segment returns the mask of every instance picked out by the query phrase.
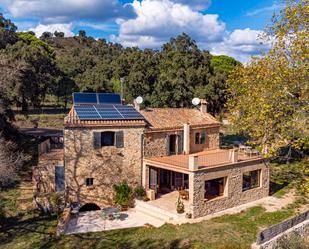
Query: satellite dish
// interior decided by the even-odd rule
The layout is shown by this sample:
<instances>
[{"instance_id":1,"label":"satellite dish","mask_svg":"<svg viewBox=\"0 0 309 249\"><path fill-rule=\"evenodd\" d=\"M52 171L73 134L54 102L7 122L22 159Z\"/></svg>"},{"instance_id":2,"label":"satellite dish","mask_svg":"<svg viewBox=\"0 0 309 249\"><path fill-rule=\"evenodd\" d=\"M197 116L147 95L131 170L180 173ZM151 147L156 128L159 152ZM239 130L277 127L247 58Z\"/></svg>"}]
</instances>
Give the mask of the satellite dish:
<instances>
[{"instance_id":1,"label":"satellite dish","mask_svg":"<svg viewBox=\"0 0 309 249\"><path fill-rule=\"evenodd\" d=\"M136 99L136 103L138 104L142 104L143 102L143 98L140 96L139 95Z\"/></svg>"},{"instance_id":2,"label":"satellite dish","mask_svg":"<svg viewBox=\"0 0 309 249\"><path fill-rule=\"evenodd\" d=\"M198 98L193 98L192 100L192 104L195 106L199 105L200 103L200 99Z\"/></svg>"}]
</instances>

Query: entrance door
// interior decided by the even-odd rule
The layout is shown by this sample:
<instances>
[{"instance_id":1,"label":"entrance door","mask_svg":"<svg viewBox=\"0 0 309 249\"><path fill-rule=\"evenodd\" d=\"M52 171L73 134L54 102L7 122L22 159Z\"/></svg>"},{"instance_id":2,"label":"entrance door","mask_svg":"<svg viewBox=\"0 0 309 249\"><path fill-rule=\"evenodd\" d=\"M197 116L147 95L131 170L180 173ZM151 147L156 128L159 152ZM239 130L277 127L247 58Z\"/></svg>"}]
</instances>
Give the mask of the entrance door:
<instances>
[{"instance_id":1,"label":"entrance door","mask_svg":"<svg viewBox=\"0 0 309 249\"><path fill-rule=\"evenodd\" d=\"M171 155L175 155L176 153L176 145L177 135L170 135L169 140L169 154Z\"/></svg>"},{"instance_id":2,"label":"entrance door","mask_svg":"<svg viewBox=\"0 0 309 249\"><path fill-rule=\"evenodd\" d=\"M148 169L150 170L149 179L150 177L149 182L149 188L155 191L156 194L157 192L157 182L158 174L157 169L152 168Z\"/></svg>"}]
</instances>

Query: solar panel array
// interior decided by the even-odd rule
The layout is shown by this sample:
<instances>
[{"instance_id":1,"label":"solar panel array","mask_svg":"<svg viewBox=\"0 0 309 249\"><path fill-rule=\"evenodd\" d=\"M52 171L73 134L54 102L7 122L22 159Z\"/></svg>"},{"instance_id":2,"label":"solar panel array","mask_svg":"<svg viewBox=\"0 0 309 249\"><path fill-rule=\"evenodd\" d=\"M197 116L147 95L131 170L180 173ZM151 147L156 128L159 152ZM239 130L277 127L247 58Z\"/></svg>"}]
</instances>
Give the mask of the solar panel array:
<instances>
[{"instance_id":1,"label":"solar panel array","mask_svg":"<svg viewBox=\"0 0 309 249\"><path fill-rule=\"evenodd\" d=\"M75 111L77 116L80 120L143 120L144 118L133 106L117 105L107 105L97 104L95 105L80 105L74 106Z\"/></svg>"},{"instance_id":2,"label":"solar panel array","mask_svg":"<svg viewBox=\"0 0 309 249\"><path fill-rule=\"evenodd\" d=\"M105 93L73 93L73 101L75 105L92 104L121 104L121 98L119 94Z\"/></svg>"}]
</instances>

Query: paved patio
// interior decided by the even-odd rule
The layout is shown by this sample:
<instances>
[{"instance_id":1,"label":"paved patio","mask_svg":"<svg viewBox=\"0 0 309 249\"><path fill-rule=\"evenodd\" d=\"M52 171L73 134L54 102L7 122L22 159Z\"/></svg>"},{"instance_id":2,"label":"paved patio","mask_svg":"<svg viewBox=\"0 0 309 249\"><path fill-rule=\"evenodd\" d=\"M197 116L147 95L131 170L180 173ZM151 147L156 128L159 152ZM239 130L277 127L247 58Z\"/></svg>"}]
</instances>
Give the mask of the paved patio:
<instances>
[{"instance_id":1,"label":"paved patio","mask_svg":"<svg viewBox=\"0 0 309 249\"><path fill-rule=\"evenodd\" d=\"M164 224L164 222L153 218L146 215L138 212L133 208L125 212L121 212L121 216L120 219L112 220L113 221L107 220L103 220L101 217L101 210L96 211L92 211L79 213L77 217L71 218L66 229L65 234L71 234L101 231L128 228L137 227L141 227L148 223L154 226L158 227Z\"/></svg>"}]
</instances>

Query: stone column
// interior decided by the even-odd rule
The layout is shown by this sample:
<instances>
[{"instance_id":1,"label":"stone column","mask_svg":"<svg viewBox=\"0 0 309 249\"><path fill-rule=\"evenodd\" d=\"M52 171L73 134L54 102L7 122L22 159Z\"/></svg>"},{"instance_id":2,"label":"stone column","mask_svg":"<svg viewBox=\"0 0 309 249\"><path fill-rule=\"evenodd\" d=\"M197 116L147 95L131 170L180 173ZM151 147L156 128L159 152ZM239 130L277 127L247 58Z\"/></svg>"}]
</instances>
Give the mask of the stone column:
<instances>
[{"instance_id":1,"label":"stone column","mask_svg":"<svg viewBox=\"0 0 309 249\"><path fill-rule=\"evenodd\" d=\"M189 156L189 171L194 171L198 170L198 156Z\"/></svg>"},{"instance_id":2,"label":"stone column","mask_svg":"<svg viewBox=\"0 0 309 249\"><path fill-rule=\"evenodd\" d=\"M190 154L190 126L187 122L185 125L184 123L184 134L183 139L184 141L183 140L184 152L186 154Z\"/></svg>"},{"instance_id":3,"label":"stone column","mask_svg":"<svg viewBox=\"0 0 309 249\"><path fill-rule=\"evenodd\" d=\"M142 185L146 191L147 189L148 191L149 185L149 168L148 166L144 161L142 167Z\"/></svg>"}]
</instances>

